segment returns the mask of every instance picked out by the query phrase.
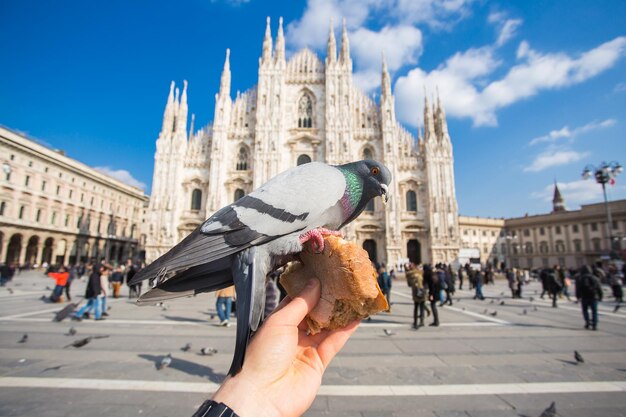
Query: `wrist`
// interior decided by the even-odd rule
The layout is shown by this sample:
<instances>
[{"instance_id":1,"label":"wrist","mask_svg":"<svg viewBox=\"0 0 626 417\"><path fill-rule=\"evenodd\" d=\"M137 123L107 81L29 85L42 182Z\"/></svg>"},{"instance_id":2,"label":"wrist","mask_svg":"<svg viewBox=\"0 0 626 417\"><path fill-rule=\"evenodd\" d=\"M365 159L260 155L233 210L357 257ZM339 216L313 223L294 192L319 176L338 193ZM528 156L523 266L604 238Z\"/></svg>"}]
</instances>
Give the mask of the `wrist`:
<instances>
[{"instance_id":1,"label":"wrist","mask_svg":"<svg viewBox=\"0 0 626 417\"><path fill-rule=\"evenodd\" d=\"M282 417L280 413L267 397L267 396L259 392L258 386L256 385L244 375L242 370L237 376L227 378L213 396L212 400L226 405L231 409L240 417Z\"/></svg>"}]
</instances>

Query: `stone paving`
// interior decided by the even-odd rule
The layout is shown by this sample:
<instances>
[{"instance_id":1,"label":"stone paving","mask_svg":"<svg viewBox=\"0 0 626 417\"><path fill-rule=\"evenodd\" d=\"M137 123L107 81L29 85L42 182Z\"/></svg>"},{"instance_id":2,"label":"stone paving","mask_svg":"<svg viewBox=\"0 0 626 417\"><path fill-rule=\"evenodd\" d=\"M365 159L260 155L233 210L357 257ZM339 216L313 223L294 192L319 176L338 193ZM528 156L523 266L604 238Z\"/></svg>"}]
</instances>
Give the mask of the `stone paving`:
<instances>
[{"instance_id":1,"label":"stone paving","mask_svg":"<svg viewBox=\"0 0 626 417\"><path fill-rule=\"evenodd\" d=\"M558 309L538 297L539 284L532 283L524 288L524 300L511 300L504 281L485 288L486 301L476 301L469 290L456 291L454 306L440 308L442 327L411 330L412 306L409 289L401 279L394 283L391 313L382 313L363 323L327 371L320 393L305 417L402 417L415 416L444 417L537 416L554 400L559 416L626 416L626 311L612 312L614 305L609 293L602 304L599 331L585 331L578 304L560 299ZM217 327L214 315L214 296L209 294L167 302L165 307L138 307L127 298L109 299L110 315L105 321L52 322L52 317L63 305L45 303L39 297L49 294L53 281L39 272L27 272L17 276L0 294L0 416L189 416L225 376L233 353L235 327ZM64 347L74 340L97 335L106 336L78 349ZM173 357L172 367L158 372L154 364L170 352ZM75 282L73 290L77 302L84 291L84 283ZM200 356L200 347L213 347L219 351L213 356ZM585 364L575 365L573 350L583 353ZM65 335L73 325L78 332L74 337ZM29 335L27 343L17 343L24 333ZM193 346L188 353L179 349L187 343ZM384 328L394 333L387 337Z\"/></svg>"}]
</instances>

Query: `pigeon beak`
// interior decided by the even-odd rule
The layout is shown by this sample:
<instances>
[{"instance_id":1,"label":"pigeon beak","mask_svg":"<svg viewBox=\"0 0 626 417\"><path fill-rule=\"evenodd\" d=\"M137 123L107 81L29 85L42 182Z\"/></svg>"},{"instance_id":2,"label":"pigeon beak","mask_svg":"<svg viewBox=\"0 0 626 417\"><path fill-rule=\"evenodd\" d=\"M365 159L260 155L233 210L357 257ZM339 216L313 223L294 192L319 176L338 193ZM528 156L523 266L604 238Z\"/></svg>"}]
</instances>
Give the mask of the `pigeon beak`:
<instances>
[{"instance_id":1,"label":"pigeon beak","mask_svg":"<svg viewBox=\"0 0 626 417\"><path fill-rule=\"evenodd\" d=\"M381 195L384 204L387 204L389 199L388 192L388 188L386 184L381 184Z\"/></svg>"}]
</instances>

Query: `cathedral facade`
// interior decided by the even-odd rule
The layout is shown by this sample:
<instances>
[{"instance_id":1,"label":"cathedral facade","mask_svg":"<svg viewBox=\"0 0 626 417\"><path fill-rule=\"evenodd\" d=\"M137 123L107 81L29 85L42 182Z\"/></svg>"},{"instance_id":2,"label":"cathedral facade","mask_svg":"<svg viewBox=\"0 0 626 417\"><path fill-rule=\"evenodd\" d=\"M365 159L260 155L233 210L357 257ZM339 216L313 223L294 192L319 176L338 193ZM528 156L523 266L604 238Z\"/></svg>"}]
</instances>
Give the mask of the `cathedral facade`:
<instances>
[{"instance_id":1,"label":"cathedral facade","mask_svg":"<svg viewBox=\"0 0 626 417\"><path fill-rule=\"evenodd\" d=\"M457 257L459 246L458 211L455 190L452 147L443 106L438 98L431 106L426 98L424 109L424 128L417 138L396 121L394 97L386 64L382 66L380 99L378 104L353 84L352 63L348 36L344 24L339 48L331 24L325 61L308 49L302 49L287 60L281 17L275 42L272 36L268 18L259 64L257 85L232 99L229 54L227 50L212 124L195 131L193 114L188 132L187 82L180 93L172 82L156 147L152 193L146 220L146 261L153 261L182 239L216 211L252 191L277 174L299 164L315 161L336 165L362 159L375 159L385 164L393 175L389 205L383 206L381 199L375 199L356 220L344 228L344 237L359 242L368 252L372 260L392 265L409 259L414 262L451 262Z\"/></svg>"}]
</instances>

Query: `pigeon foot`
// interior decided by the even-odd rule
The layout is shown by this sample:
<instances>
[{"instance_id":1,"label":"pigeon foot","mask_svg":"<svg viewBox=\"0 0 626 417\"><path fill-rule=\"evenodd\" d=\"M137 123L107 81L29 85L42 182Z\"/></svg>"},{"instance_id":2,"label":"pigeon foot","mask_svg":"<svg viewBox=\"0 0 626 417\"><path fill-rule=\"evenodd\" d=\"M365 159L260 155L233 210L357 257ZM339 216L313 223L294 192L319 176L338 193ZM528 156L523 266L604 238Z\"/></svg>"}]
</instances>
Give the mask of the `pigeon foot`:
<instances>
[{"instance_id":1,"label":"pigeon foot","mask_svg":"<svg viewBox=\"0 0 626 417\"><path fill-rule=\"evenodd\" d=\"M299 237L301 245L307 242L311 242L311 246L316 253L321 253L324 249L324 236L332 235L335 236L340 236L343 234L339 231L335 231L324 228L317 228L309 231L303 234Z\"/></svg>"}]
</instances>

